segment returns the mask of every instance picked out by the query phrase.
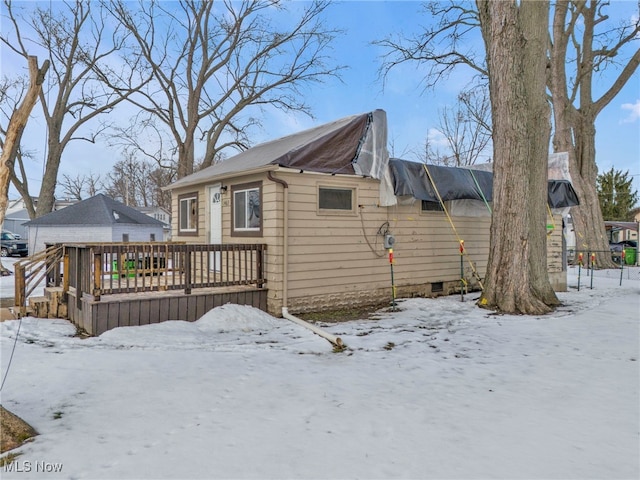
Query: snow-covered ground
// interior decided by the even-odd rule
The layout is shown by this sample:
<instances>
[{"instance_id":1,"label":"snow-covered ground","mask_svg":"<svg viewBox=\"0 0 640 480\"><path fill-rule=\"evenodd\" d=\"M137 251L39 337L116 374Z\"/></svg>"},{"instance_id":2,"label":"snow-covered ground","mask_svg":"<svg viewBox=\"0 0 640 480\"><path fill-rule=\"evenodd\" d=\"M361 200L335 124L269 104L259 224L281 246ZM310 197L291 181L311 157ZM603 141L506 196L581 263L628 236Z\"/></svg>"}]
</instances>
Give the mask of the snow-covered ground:
<instances>
[{"instance_id":1,"label":"snow-covered ground","mask_svg":"<svg viewBox=\"0 0 640 480\"><path fill-rule=\"evenodd\" d=\"M97 338L79 339L68 321L28 319L1 323L1 375L5 374L18 328L20 332L2 396L2 405L32 424L41 434L18 451L22 453L14 462L0 469L2 478L143 479L149 478L406 479L449 478L570 479L638 479L640 475L640 331L640 283L637 269L632 269L619 286L619 271L596 272L592 290L584 271L578 293L576 270L570 271L570 292L558 294L564 305L551 315L536 317L492 315L475 307L471 297L464 304L459 297L402 300L397 312L380 312L377 319L322 325L326 330L341 337L350 348L335 354L327 341L299 326L247 306L227 305L214 309L196 323L174 322L112 330Z\"/></svg>"}]
</instances>

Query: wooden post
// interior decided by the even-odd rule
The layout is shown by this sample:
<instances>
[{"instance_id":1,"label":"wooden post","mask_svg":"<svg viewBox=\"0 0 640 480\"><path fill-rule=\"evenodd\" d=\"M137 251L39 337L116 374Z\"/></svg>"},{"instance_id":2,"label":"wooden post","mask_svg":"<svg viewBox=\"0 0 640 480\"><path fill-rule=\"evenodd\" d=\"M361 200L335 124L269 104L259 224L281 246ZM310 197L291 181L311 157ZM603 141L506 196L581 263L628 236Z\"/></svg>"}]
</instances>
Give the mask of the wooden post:
<instances>
[{"instance_id":1,"label":"wooden post","mask_svg":"<svg viewBox=\"0 0 640 480\"><path fill-rule=\"evenodd\" d=\"M191 250L189 245L185 245L184 250L184 260L185 282L185 294L190 294L192 285L191 284L192 281L191 276Z\"/></svg>"},{"instance_id":2,"label":"wooden post","mask_svg":"<svg viewBox=\"0 0 640 480\"><path fill-rule=\"evenodd\" d=\"M68 250L64 247L63 254L63 276L62 280L63 292L63 298L66 303L69 288L70 280L69 276L70 268L70 263Z\"/></svg>"},{"instance_id":3,"label":"wooden post","mask_svg":"<svg viewBox=\"0 0 640 480\"><path fill-rule=\"evenodd\" d=\"M259 245L256 245L256 254L257 252L256 260L257 280L258 280L257 284L258 288L263 288L264 284L264 273L263 268L264 270L263 261L263 247Z\"/></svg>"},{"instance_id":4,"label":"wooden post","mask_svg":"<svg viewBox=\"0 0 640 480\"><path fill-rule=\"evenodd\" d=\"M25 267L18 261L14 266L15 271L14 300L14 305L20 308L20 312L21 316L26 315L26 298L25 287L26 289L25 280Z\"/></svg>"},{"instance_id":5,"label":"wooden post","mask_svg":"<svg viewBox=\"0 0 640 480\"><path fill-rule=\"evenodd\" d=\"M93 255L93 296L95 301L100 301L102 278L102 254L94 252ZM89 251L93 252L93 249Z\"/></svg>"}]
</instances>

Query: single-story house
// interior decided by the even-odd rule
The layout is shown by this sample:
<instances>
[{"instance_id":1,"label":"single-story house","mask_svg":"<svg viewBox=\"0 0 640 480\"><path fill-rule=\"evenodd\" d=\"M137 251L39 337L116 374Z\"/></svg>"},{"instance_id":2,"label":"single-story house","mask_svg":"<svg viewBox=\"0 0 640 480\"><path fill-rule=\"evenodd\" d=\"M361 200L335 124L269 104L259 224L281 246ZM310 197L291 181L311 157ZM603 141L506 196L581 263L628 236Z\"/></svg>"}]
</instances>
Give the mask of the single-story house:
<instances>
[{"instance_id":1,"label":"single-story house","mask_svg":"<svg viewBox=\"0 0 640 480\"><path fill-rule=\"evenodd\" d=\"M97 194L95 196L27 222L24 224L28 229L29 250L31 255L45 249L45 244L72 242L140 242L163 241L163 223L103 194Z\"/></svg>"},{"instance_id":2,"label":"single-story house","mask_svg":"<svg viewBox=\"0 0 640 480\"><path fill-rule=\"evenodd\" d=\"M278 315L284 308L293 313L331 309L391 301L395 292L398 297L436 295L459 292L464 278L470 288L477 288L484 277L489 251L490 212L492 172L459 168L430 166L389 157L387 149L387 124L384 110L351 116L256 146L224 161L185 177L167 187L172 193L172 239L191 243L263 243L268 246L265 262L268 292L267 311ZM558 290L566 289L566 275L562 263L562 230L560 226L549 233L549 269ZM460 240L464 241L464 256L460 252Z\"/></svg>"}]
</instances>

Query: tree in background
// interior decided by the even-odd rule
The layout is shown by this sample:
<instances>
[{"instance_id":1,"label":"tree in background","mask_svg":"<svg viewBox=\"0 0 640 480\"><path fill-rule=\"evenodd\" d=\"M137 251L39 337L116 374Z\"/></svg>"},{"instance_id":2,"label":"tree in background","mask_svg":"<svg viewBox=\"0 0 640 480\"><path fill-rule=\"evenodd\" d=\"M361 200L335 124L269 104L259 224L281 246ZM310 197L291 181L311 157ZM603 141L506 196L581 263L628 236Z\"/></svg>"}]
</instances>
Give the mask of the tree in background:
<instances>
[{"instance_id":1,"label":"tree in background","mask_svg":"<svg viewBox=\"0 0 640 480\"><path fill-rule=\"evenodd\" d=\"M136 3L134 10L128 2L115 0L111 2L111 12L131 34L153 80L143 92L128 100L142 111L136 125L150 125L171 140L177 159L177 177L181 178L194 172L197 142L204 143L203 166L211 165L221 152L229 147L244 150L250 146L249 133L252 127L260 125L260 111L268 107L291 112L310 112L302 90L305 86L337 74L340 68L328 65L327 50L337 32L324 26L321 18L331 2L324 0L285 4L299 13L287 12L282 1L274 0L253 0L212 2L189 0L168 3L152 1ZM139 131L134 128L129 133L128 138L137 138Z\"/></svg>"},{"instance_id":2,"label":"tree in background","mask_svg":"<svg viewBox=\"0 0 640 480\"><path fill-rule=\"evenodd\" d=\"M80 174L73 176L64 174L62 179L59 183L63 193L68 198L80 201L87 197L91 197L100 192L101 179L99 174L89 173L91 174L85 175Z\"/></svg>"},{"instance_id":3,"label":"tree in background","mask_svg":"<svg viewBox=\"0 0 640 480\"><path fill-rule=\"evenodd\" d=\"M22 11L9 0L4 0L9 28L3 28L0 40L11 51L25 59L33 49L43 50L51 60L51 69L40 95L40 99L46 123L46 160L37 206L28 205L27 209L38 217L51 212L54 204L59 169L63 153L70 142L79 140L93 143L106 126L92 123L111 110L145 82L138 74L135 55L122 54L124 61L118 62L115 55L125 48L126 32L116 25L114 29L101 3L78 0L74 2L55 2L44 8L30 4L19 4L29 10ZM14 169L13 182L27 204L31 203L26 176L16 175ZM89 125L97 125L93 131L88 131ZM110 88L104 87L106 81ZM21 163L20 170L25 171Z\"/></svg>"},{"instance_id":4,"label":"tree in background","mask_svg":"<svg viewBox=\"0 0 640 480\"><path fill-rule=\"evenodd\" d=\"M629 172L623 172L612 169L597 176L597 189L600 206L603 218L608 221L633 221L633 215L638 199L638 191L632 191L632 180L629 176Z\"/></svg>"},{"instance_id":5,"label":"tree in background","mask_svg":"<svg viewBox=\"0 0 640 480\"><path fill-rule=\"evenodd\" d=\"M491 115L490 100L485 86L464 91L458 95L458 103L453 107L446 107L440 111L440 121L438 129L446 142L450 155L445 158L444 164L457 167L474 165L482 155L486 153L491 144Z\"/></svg>"},{"instance_id":6,"label":"tree in background","mask_svg":"<svg viewBox=\"0 0 640 480\"><path fill-rule=\"evenodd\" d=\"M3 76L0 86L0 114L3 120L0 124L0 148L4 150L5 140L8 133L8 124L14 112L18 110L19 106L23 99L29 86L29 79L21 76L13 77ZM15 152L15 159L7 165L8 181L16 187L20 195L24 198L29 198L25 203L25 207L30 218L35 218L35 207L30 196L28 186L28 180L24 163L28 160L32 160L34 156L32 152L25 149L18 145ZM19 177L16 173L16 166L19 170ZM21 182L19 178L25 179Z\"/></svg>"},{"instance_id":7,"label":"tree in background","mask_svg":"<svg viewBox=\"0 0 640 480\"><path fill-rule=\"evenodd\" d=\"M595 125L597 116L611 102L630 79L640 63L640 48L636 47L640 30L640 17L636 16L634 22L618 25L612 25L604 9L608 2L601 0L562 0L556 2L553 20L548 82L553 103L554 125L553 147L555 152L568 152L572 183L580 200L580 205L571 208L571 214L576 234L576 245L578 249L588 249L598 252L596 264L602 266L614 266L608 253L608 237L606 233L596 185L597 172L595 141L596 132ZM600 72L619 68L619 73L598 98L595 94L595 86L602 90Z\"/></svg>"},{"instance_id":8,"label":"tree in background","mask_svg":"<svg viewBox=\"0 0 640 480\"><path fill-rule=\"evenodd\" d=\"M0 224L4 223L6 211L8 206L8 194L10 178L10 173L13 168L13 162L15 161L23 133L31 112L38 101L39 96L45 76L50 64L47 59L39 69L37 57L31 55L28 59L29 75L30 81L29 86L20 104L14 111L8 123L6 131L6 135L2 143L2 152L0 155ZM6 271L0 260L0 274L4 275Z\"/></svg>"},{"instance_id":9,"label":"tree in background","mask_svg":"<svg viewBox=\"0 0 640 480\"><path fill-rule=\"evenodd\" d=\"M170 192L165 192L161 189L175 180L175 171L160 168L151 161L140 161L131 155L117 162L110 173L105 178L102 185L105 194L129 206L136 207L159 206L171 211L171 201Z\"/></svg>"}]
</instances>

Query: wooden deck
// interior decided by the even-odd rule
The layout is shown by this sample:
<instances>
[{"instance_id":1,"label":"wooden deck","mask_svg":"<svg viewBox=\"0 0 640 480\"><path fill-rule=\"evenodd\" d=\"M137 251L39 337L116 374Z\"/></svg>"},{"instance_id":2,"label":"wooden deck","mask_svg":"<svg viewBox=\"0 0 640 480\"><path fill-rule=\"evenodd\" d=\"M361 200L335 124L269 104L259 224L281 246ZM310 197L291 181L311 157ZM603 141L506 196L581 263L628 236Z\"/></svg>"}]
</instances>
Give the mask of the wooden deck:
<instances>
[{"instance_id":1,"label":"wooden deck","mask_svg":"<svg viewBox=\"0 0 640 480\"><path fill-rule=\"evenodd\" d=\"M213 308L228 303L252 306L267 311L267 292L263 260L266 244L252 244L204 245L153 242L146 244L119 243L81 244L67 244L52 246L34 259L27 259L16 264L16 289L15 304L24 315L27 300L34 286L46 277L45 297L41 298L43 317L51 314L68 319L89 335L98 335L116 327L145 325L170 320L195 321Z\"/></svg>"},{"instance_id":2,"label":"wooden deck","mask_svg":"<svg viewBox=\"0 0 640 480\"><path fill-rule=\"evenodd\" d=\"M74 292L69 292L68 310L69 320L90 335L98 335L117 327L146 325L171 320L195 321L214 308L229 303L252 306L266 312L267 304L267 289L250 286L233 286L229 287L216 287L193 289L189 295L179 290L115 294L103 297L98 301L85 293L79 303Z\"/></svg>"}]
</instances>

